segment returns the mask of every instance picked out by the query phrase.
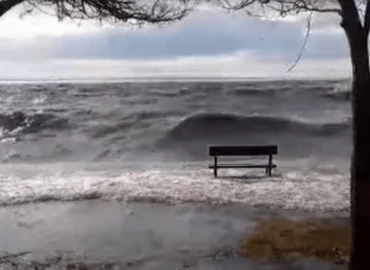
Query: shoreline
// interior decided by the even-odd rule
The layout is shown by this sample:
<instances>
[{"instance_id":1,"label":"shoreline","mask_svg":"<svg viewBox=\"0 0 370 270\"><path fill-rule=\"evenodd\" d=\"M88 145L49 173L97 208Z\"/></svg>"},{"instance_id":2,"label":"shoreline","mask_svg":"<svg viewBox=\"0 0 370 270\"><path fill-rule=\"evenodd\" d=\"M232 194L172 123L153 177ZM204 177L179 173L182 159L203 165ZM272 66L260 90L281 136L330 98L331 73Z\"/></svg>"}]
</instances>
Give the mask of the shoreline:
<instances>
[{"instance_id":1,"label":"shoreline","mask_svg":"<svg viewBox=\"0 0 370 270\"><path fill-rule=\"evenodd\" d=\"M227 205L237 205L269 208L292 209L299 209L303 211L326 212L347 212L349 208L349 181L347 176L331 168L314 171L309 168L292 170L282 167L272 178L267 178L258 171L252 171L247 175L235 170L225 170L220 178L215 179L209 170L204 168L204 164L200 167L187 166L166 168L160 167L153 167L140 170L127 168L123 169L117 164L107 167L100 167L101 164L93 164L89 167L62 166L65 164L53 164L49 166L41 165L37 166L25 165L14 167L15 165L2 167L0 174L1 178L0 205L11 205L34 202L83 200L99 199L103 200L168 204L201 203L218 206Z\"/></svg>"},{"instance_id":2,"label":"shoreline","mask_svg":"<svg viewBox=\"0 0 370 270\"><path fill-rule=\"evenodd\" d=\"M212 206L201 204L166 205L157 203L124 203L115 201L90 200L86 201L62 202L46 202L23 205L0 207L0 233L4 236L0 245L1 255L31 252L24 257L12 258L12 263L19 264L34 261L42 266L46 261L51 261L61 256L56 269L66 269L61 266L70 261L109 263L124 265L128 269L230 269L231 265L233 269L260 269L258 263L237 254L237 245L241 237L252 232L257 221L269 217L278 216L293 219L327 218L337 223L348 222L349 215L344 213L303 213L299 211L236 206ZM308 265L324 267L328 262L316 262L310 261L295 262L311 270ZM0 266L4 268L9 261L0 261ZM326 268L311 268L315 269L328 269Z\"/></svg>"},{"instance_id":3,"label":"shoreline","mask_svg":"<svg viewBox=\"0 0 370 270\"><path fill-rule=\"evenodd\" d=\"M0 204L0 212L8 208L25 207L46 204L69 204L89 202L96 202L118 204L123 206L138 205L151 205L161 207L187 207L202 211L214 211L226 214L242 215L246 213L255 212L265 212L271 215L282 214L285 216L300 216L303 218L331 218L338 219L345 218L350 218L350 213L349 209L333 210L318 210L303 208L285 208L278 205L276 207L269 204L251 205L241 202L233 202L235 201L225 202L197 201L193 200L181 201L174 201L167 198L159 199L156 197L132 198L125 200L120 198L116 199L105 198L104 195L97 192L92 192L81 196L77 196L77 198L65 199L56 199L52 197L45 196L36 201L32 199L19 202L15 202L11 204Z\"/></svg>"}]
</instances>

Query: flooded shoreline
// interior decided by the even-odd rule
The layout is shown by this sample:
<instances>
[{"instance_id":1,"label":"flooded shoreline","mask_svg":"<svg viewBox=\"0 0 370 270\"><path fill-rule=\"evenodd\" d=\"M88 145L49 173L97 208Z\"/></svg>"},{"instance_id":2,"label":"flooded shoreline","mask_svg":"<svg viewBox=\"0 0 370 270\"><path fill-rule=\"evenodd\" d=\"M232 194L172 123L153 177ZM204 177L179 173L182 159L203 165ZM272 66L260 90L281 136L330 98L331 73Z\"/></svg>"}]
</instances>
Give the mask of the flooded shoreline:
<instances>
[{"instance_id":1,"label":"flooded shoreline","mask_svg":"<svg viewBox=\"0 0 370 270\"><path fill-rule=\"evenodd\" d=\"M0 232L3 237L0 247L1 255L27 252L27 254L0 261L1 270L11 265L18 267L8 269L49 269L48 263L56 269L104 269L101 265L105 263L111 265L107 269L244 269L268 269L273 263L260 263L241 256L238 252L238 242L242 236L251 233L258 220L276 216L297 220L321 218L334 220L337 224L349 222L349 214L345 212L326 213L303 212L292 210L269 209L261 207L247 207L227 205L223 206L210 206L198 204L164 205L160 204L111 202L98 200L72 202L52 202L0 207ZM329 262L301 261L289 262L297 269L332 269ZM70 263L90 265L90 268L66 268ZM280 265L275 265L272 269L279 269ZM287 269L285 264L281 269Z\"/></svg>"}]
</instances>

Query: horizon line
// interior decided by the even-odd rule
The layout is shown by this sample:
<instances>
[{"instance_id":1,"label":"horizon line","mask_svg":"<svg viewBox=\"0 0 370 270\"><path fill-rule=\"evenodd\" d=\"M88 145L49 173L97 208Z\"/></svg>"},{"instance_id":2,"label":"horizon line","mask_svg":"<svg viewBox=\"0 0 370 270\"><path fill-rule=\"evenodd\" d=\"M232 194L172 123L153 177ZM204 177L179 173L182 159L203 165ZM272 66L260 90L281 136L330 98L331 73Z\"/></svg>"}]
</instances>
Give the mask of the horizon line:
<instances>
[{"instance_id":1,"label":"horizon line","mask_svg":"<svg viewBox=\"0 0 370 270\"><path fill-rule=\"evenodd\" d=\"M0 78L0 83L26 83L28 82L33 83L37 82L44 83L73 82L71 83L80 82L142 82L147 81L168 82L175 81L173 82L210 81L210 82L215 81L219 82L226 81L230 82L235 81L267 81L290 80L350 80L351 77L297 77L288 77L280 76L272 77L253 76L249 77L245 76L122 76L118 77L100 77L102 78L94 77L57 77L53 78L49 77L31 78L14 78L8 77Z\"/></svg>"}]
</instances>

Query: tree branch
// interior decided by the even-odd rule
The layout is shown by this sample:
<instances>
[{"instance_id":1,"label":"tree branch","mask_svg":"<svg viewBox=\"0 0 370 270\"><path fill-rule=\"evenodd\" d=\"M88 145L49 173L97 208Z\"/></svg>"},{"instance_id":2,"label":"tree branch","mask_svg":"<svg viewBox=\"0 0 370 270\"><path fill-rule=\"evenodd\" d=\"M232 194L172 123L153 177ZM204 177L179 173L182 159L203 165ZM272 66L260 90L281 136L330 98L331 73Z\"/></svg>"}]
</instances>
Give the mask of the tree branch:
<instances>
[{"instance_id":1,"label":"tree branch","mask_svg":"<svg viewBox=\"0 0 370 270\"><path fill-rule=\"evenodd\" d=\"M0 0L0 17L2 16L8 11L12 8L21 3L25 1L23 0L4 0L2 1Z\"/></svg>"},{"instance_id":2,"label":"tree branch","mask_svg":"<svg viewBox=\"0 0 370 270\"><path fill-rule=\"evenodd\" d=\"M111 0L0 0L0 17L17 4L24 2L29 3L31 10L41 10L42 7L49 8L54 8L56 17L61 20L65 18L76 19L95 19L100 21L105 20L112 20L116 22L132 22L137 24L146 23L158 23L169 22L182 19L192 11L191 3L197 3L201 0Z\"/></svg>"},{"instance_id":3,"label":"tree branch","mask_svg":"<svg viewBox=\"0 0 370 270\"><path fill-rule=\"evenodd\" d=\"M296 14L300 12L307 12L330 13L334 13L341 14L341 9L333 7L328 7L324 5L320 7L321 6L317 6L318 0L242 0L234 1L234 4L230 3L230 0L218 0L222 7L228 10L232 10L234 11L239 10L246 9L253 6L253 5L258 4L261 6L267 6L271 9L280 13L280 15L292 14Z\"/></svg>"},{"instance_id":4,"label":"tree branch","mask_svg":"<svg viewBox=\"0 0 370 270\"><path fill-rule=\"evenodd\" d=\"M303 45L301 50L296 60L293 64L287 71L287 73L288 73L294 69L297 65L301 59L306 48L306 47L311 30L311 28L313 12L312 11L308 19L307 24L307 28L305 36Z\"/></svg>"}]
</instances>

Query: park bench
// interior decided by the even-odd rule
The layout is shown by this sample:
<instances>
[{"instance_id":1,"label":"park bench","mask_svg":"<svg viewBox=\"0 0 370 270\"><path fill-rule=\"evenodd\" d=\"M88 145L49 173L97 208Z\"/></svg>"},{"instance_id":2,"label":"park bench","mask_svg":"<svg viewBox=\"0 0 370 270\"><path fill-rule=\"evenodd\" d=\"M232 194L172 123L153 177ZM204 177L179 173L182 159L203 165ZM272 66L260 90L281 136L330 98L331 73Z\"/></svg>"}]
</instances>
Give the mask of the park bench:
<instances>
[{"instance_id":1,"label":"park bench","mask_svg":"<svg viewBox=\"0 0 370 270\"><path fill-rule=\"evenodd\" d=\"M278 154L278 147L275 145L263 145L259 146L209 146L209 156L212 156L214 159L214 163L209 165L209 169L213 169L215 178L217 175L217 170L223 168L264 168L269 176L273 175L272 174L272 168L276 168L276 165L272 163L273 155ZM219 164L217 158L221 156L267 156L268 160L267 164L253 164L227 163L223 163Z\"/></svg>"}]
</instances>

